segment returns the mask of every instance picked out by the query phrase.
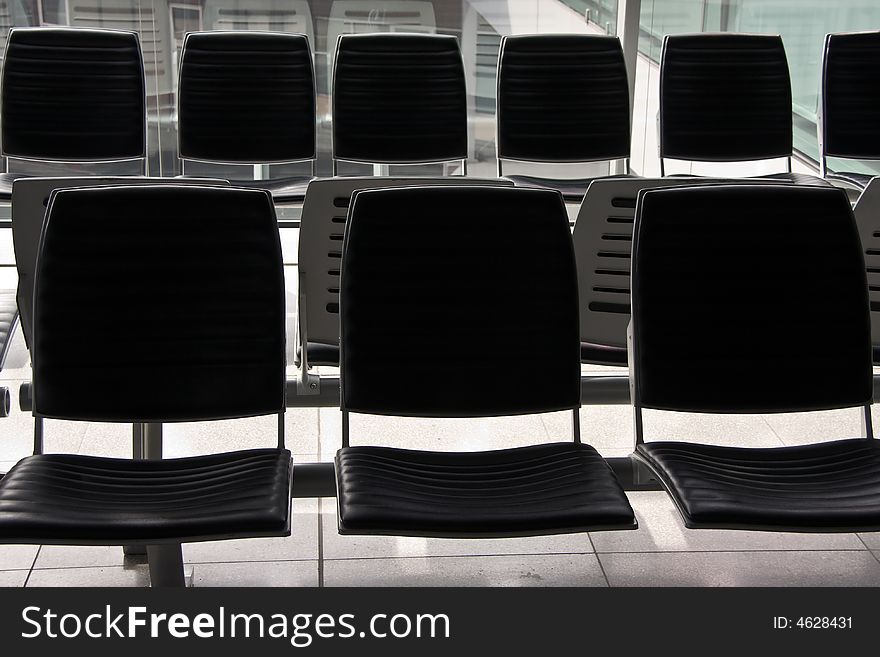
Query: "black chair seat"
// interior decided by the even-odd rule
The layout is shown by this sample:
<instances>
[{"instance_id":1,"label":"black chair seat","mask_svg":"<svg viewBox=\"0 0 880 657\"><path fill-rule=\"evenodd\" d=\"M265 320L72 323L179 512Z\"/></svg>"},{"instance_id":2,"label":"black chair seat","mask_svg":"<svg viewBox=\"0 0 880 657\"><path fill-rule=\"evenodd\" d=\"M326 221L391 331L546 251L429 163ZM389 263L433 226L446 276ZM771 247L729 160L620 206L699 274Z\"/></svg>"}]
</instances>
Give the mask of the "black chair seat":
<instances>
[{"instance_id":1,"label":"black chair seat","mask_svg":"<svg viewBox=\"0 0 880 657\"><path fill-rule=\"evenodd\" d=\"M715 446L675 442L650 442L637 446L636 455L654 470L675 501L688 527L789 531L880 531L880 440L852 439L802 446L759 449Z\"/></svg>"},{"instance_id":2,"label":"black chair seat","mask_svg":"<svg viewBox=\"0 0 880 657\"><path fill-rule=\"evenodd\" d=\"M752 177L763 179L778 180L796 185L822 186L829 187L833 186L830 182L820 177L813 175L794 172L783 172L772 174L764 174ZM680 177L695 178L702 177L694 174L670 174L669 177Z\"/></svg>"},{"instance_id":3,"label":"black chair seat","mask_svg":"<svg viewBox=\"0 0 880 657\"><path fill-rule=\"evenodd\" d=\"M156 461L114 459L75 455L55 454L26 457L14 466L0 482L0 543L81 544L114 545L132 543L190 542L216 539L289 535L291 456L289 451L278 449L256 449L221 454Z\"/></svg>"},{"instance_id":4,"label":"black chair seat","mask_svg":"<svg viewBox=\"0 0 880 657\"><path fill-rule=\"evenodd\" d=\"M310 366L328 366L339 367L339 346L315 342L307 342L307 349L308 361ZM301 362L301 346L297 346L295 358L295 363L298 368Z\"/></svg>"},{"instance_id":5,"label":"black chair seat","mask_svg":"<svg viewBox=\"0 0 880 657\"><path fill-rule=\"evenodd\" d=\"M628 364L627 348L590 343L581 342L581 363L626 367Z\"/></svg>"},{"instance_id":6,"label":"black chair seat","mask_svg":"<svg viewBox=\"0 0 880 657\"><path fill-rule=\"evenodd\" d=\"M830 181L839 181L850 184L860 190L863 190L875 175L873 174L865 174L853 172L828 172L825 177Z\"/></svg>"},{"instance_id":7,"label":"black chair seat","mask_svg":"<svg viewBox=\"0 0 880 657\"><path fill-rule=\"evenodd\" d=\"M627 175L617 176L599 176L591 178L575 179L556 179L519 175L504 175L506 179L513 181L516 186L528 188L559 190L566 202L581 202L591 182L597 178L614 177L632 177Z\"/></svg>"},{"instance_id":8,"label":"black chair seat","mask_svg":"<svg viewBox=\"0 0 880 657\"><path fill-rule=\"evenodd\" d=\"M586 444L553 443L504 450L477 452L427 452L381 447L350 447L339 450L336 459L339 531L343 534L380 534L445 537L495 537L537 535L609 529L636 528L634 514L614 474L596 450Z\"/></svg>"}]
</instances>

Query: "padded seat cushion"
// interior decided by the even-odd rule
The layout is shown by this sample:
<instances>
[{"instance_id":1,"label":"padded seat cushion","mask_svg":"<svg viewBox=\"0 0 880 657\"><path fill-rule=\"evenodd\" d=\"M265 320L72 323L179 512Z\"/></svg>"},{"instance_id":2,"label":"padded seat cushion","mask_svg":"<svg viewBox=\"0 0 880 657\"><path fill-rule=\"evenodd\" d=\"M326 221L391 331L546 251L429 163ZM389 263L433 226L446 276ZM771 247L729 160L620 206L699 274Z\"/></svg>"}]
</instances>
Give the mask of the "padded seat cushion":
<instances>
[{"instance_id":1,"label":"padded seat cushion","mask_svg":"<svg viewBox=\"0 0 880 657\"><path fill-rule=\"evenodd\" d=\"M0 482L0 543L96 544L109 545L133 543L189 542L216 539L290 535L290 492L292 465L290 451L277 449L256 449L212 455L155 461L115 459L77 455L55 454L33 456L21 459Z\"/></svg>"},{"instance_id":2,"label":"padded seat cushion","mask_svg":"<svg viewBox=\"0 0 880 657\"><path fill-rule=\"evenodd\" d=\"M303 202L309 184L314 178L310 176L291 177L261 180L230 180L231 184L236 187L252 189L265 189L271 191L274 203L282 203ZM197 177L203 177L200 175L192 176L188 174L184 178Z\"/></svg>"},{"instance_id":3,"label":"padded seat cushion","mask_svg":"<svg viewBox=\"0 0 880 657\"><path fill-rule=\"evenodd\" d=\"M852 439L810 445L761 449L713 446L678 442L652 442L638 446L636 454L653 469L672 496L688 527L773 530L780 531L880 531L880 440Z\"/></svg>"},{"instance_id":4,"label":"padded seat cushion","mask_svg":"<svg viewBox=\"0 0 880 657\"><path fill-rule=\"evenodd\" d=\"M626 347L620 347L590 343L585 342L581 342L581 362L584 363L613 366L620 366L624 367L628 366L628 356Z\"/></svg>"},{"instance_id":5,"label":"padded seat cushion","mask_svg":"<svg viewBox=\"0 0 880 657\"><path fill-rule=\"evenodd\" d=\"M832 187L831 183L824 179L815 175L792 172L781 172L783 173L765 174L751 177L762 179L778 180L797 185L807 185L825 187ZM679 177L690 178L703 177L693 174L671 174L667 177ZM710 175L705 177L711 178Z\"/></svg>"},{"instance_id":6,"label":"padded seat cushion","mask_svg":"<svg viewBox=\"0 0 880 657\"><path fill-rule=\"evenodd\" d=\"M426 452L380 447L350 447L339 450L336 460L339 532L343 534L381 534L450 537L492 537L536 535L606 529L636 528L633 511L613 472L595 449L585 444L569 443L552 443L505 450L477 452Z\"/></svg>"},{"instance_id":7,"label":"padded seat cushion","mask_svg":"<svg viewBox=\"0 0 880 657\"><path fill-rule=\"evenodd\" d=\"M514 182L515 186L520 187L557 190L560 191L566 201L575 202L581 202L590 184L595 178L573 179L556 179L519 175L506 175L505 178ZM620 176L599 176L603 178L608 177L633 177L628 175Z\"/></svg>"},{"instance_id":8,"label":"padded seat cushion","mask_svg":"<svg viewBox=\"0 0 880 657\"><path fill-rule=\"evenodd\" d=\"M863 190L874 176L876 174L867 174L852 172L828 172L826 177L830 181L841 181L849 184L861 190Z\"/></svg>"}]
</instances>

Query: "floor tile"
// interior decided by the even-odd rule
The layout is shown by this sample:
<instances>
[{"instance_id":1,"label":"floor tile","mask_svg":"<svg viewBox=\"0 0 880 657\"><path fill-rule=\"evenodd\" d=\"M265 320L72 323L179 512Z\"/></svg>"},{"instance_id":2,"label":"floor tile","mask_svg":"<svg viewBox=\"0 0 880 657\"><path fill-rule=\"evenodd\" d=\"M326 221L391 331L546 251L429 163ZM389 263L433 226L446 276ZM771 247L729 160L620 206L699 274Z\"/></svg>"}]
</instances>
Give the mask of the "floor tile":
<instances>
[{"instance_id":1,"label":"floor tile","mask_svg":"<svg viewBox=\"0 0 880 657\"><path fill-rule=\"evenodd\" d=\"M441 419L427 418L405 418L352 414L350 418L351 445L380 445L413 449L445 451L474 451L507 448L549 442L550 438L539 415L493 418ZM341 414L338 409L325 408L320 411L322 459L331 460L341 445Z\"/></svg>"},{"instance_id":2,"label":"floor tile","mask_svg":"<svg viewBox=\"0 0 880 657\"><path fill-rule=\"evenodd\" d=\"M0 571L0 588L23 587L27 579L28 574L28 570L13 570L11 571Z\"/></svg>"},{"instance_id":3,"label":"floor tile","mask_svg":"<svg viewBox=\"0 0 880 657\"><path fill-rule=\"evenodd\" d=\"M860 437L864 435L861 426L863 413L862 409L850 409L805 413L790 413L763 415L764 419L786 445L799 445L843 439Z\"/></svg>"},{"instance_id":4,"label":"floor tile","mask_svg":"<svg viewBox=\"0 0 880 657\"><path fill-rule=\"evenodd\" d=\"M860 533L859 536L868 548L874 550L880 550L880 532L867 532L865 533Z\"/></svg>"},{"instance_id":5,"label":"floor tile","mask_svg":"<svg viewBox=\"0 0 880 657\"><path fill-rule=\"evenodd\" d=\"M232 563L197 564L192 567L193 587L231 586L236 587L314 587L318 585L318 561L283 561Z\"/></svg>"},{"instance_id":6,"label":"floor tile","mask_svg":"<svg viewBox=\"0 0 880 657\"><path fill-rule=\"evenodd\" d=\"M607 586L595 555L582 555L463 557L329 560L324 562L324 586L384 586L395 587L474 586Z\"/></svg>"},{"instance_id":7,"label":"floor tile","mask_svg":"<svg viewBox=\"0 0 880 657\"><path fill-rule=\"evenodd\" d=\"M787 533L752 531L700 530L687 529L672 501L665 492L628 492L628 497L635 511L639 524L637 531L593 532L591 536L597 552L647 552L702 551L785 550L864 550L865 547L855 534L841 534Z\"/></svg>"},{"instance_id":8,"label":"floor tile","mask_svg":"<svg viewBox=\"0 0 880 657\"><path fill-rule=\"evenodd\" d=\"M880 563L867 551L817 551L777 552L639 553L599 554L600 560L611 586L841 586L880 586Z\"/></svg>"},{"instance_id":9,"label":"floor tile","mask_svg":"<svg viewBox=\"0 0 880 657\"><path fill-rule=\"evenodd\" d=\"M473 556L490 555L541 555L557 553L591 553L593 548L588 535L584 533L539 537L488 539L451 539L408 537L340 535L337 530L336 498L322 498L323 552L325 559L409 557Z\"/></svg>"},{"instance_id":10,"label":"floor tile","mask_svg":"<svg viewBox=\"0 0 880 657\"><path fill-rule=\"evenodd\" d=\"M0 545L0 570L14 570L23 569L28 570L32 567L35 558L39 549L39 545Z\"/></svg>"},{"instance_id":11,"label":"floor tile","mask_svg":"<svg viewBox=\"0 0 880 657\"><path fill-rule=\"evenodd\" d=\"M128 567L119 566L105 567L67 568L34 570L28 581L27 587L149 587L149 574L147 564L139 564Z\"/></svg>"}]
</instances>

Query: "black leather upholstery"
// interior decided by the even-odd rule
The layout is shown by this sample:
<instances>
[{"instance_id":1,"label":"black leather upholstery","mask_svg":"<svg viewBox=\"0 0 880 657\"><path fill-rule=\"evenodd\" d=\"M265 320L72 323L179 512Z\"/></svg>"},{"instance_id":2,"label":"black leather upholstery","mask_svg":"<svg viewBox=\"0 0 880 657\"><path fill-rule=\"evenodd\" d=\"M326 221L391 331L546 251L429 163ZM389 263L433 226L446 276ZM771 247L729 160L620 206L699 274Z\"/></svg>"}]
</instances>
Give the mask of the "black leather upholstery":
<instances>
[{"instance_id":1,"label":"black leather upholstery","mask_svg":"<svg viewBox=\"0 0 880 657\"><path fill-rule=\"evenodd\" d=\"M634 401L641 406L672 410L739 413L831 409L870 403L873 395L870 325L866 277L860 242L846 193L841 189L800 186L749 186L745 185L644 190L637 203L632 272L632 309Z\"/></svg>"},{"instance_id":2,"label":"black leather upholstery","mask_svg":"<svg viewBox=\"0 0 880 657\"><path fill-rule=\"evenodd\" d=\"M451 36L420 34L390 34L342 35L338 40L333 83L333 156L338 159L368 162L393 163L443 161L467 158L467 106L464 67L457 39Z\"/></svg>"},{"instance_id":3,"label":"black leather upholstery","mask_svg":"<svg viewBox=\"0 0 880 657\"><path fill-rule=\"evenodd\" d=\"M579 333L575 263L567 215L560 194L549 191L506 188L444 187L360 191L353 199L346 228L341 277L342 409L356 412L424 416L509 415L575 408L580 398ZM376 375L383 371L406 371L406 386L377 386ZM527 385L523 372L540 372L541 385ZM466 382L479 382L479 393Z\"/></svg>"},{"instance_id":4,"label":"black leather upholstery","mask_svg":"<svg viewBox=\"0 0 880 657\"><path fill-rule=\"evenodd\" d=\"M377 447L351 447L340 450L337 456L339 533L360 533L449 537L519 536L607 529L636 528L633 512L611 469L592 446L573 443L553 443L520 448L475 453L425 452Z\"/></svg>"},{"instance_id":5,"label":"black leather upholstery","mask_svg":"<svg viewBox=\"0 0 880 657\"><path fill-rule=\"evenodd\" d=\"M863 190L875 175L858 173L856 172L837 171L833 172L828 172L825 177L830 181L840 181L851 185L861 190Z\"/></svg>"},{"instance_id":6,"label":"black leather upholstery","mask_svg":"<svg viewBox=\"0 0 880 657\"><path fill-rule=\"evenodd\" d=\"M230 453L157 461L113 459L63 454L41 455L22 459L0 482L0 542L28 542L48 544L103 544L186 542L237 537L277 536L290 534L290 487L292 464L290 451L278 449L256 449Z\"/></svg>"},{"instance_id":7,"label":"black leather upholstery","mask_svg":"<svg viewBox=\"0 0 880 657\"><path fill-rule=\"evenodd\" d=\"M581 342L581 363L626 367L628 364L628 360L627 349L615 346Z\"/></svg>"},{"instance_id":8,"label":"black leather upholstery","mask_svg":"<svg viewBox=\"0 0 880 657\"><path fill-rule=\"evenodd\" d=\"M742 161L791 156L792 150L792 105L790 77L783 42L777 35L719 34L668 35L664 37L660 77L660 157L702 161Z\"/></svg>"},{"instance_id":9,"label":"black leather upholstery","mask_svg":"<svg viewBox=\"0 0 880 657\"><path fill-rule=\"evenodd\" d=\"M674 499L688 527L703 528L764 529L780 531L880 531L880 440L854 439L802 446L758 449L723 447L677 442L652 442L638 446L637 455L652 467Z\"/></svg>"},{"instance_id":10,"label":"black leather upholstery","mask_svg":"<svg viewBox=\"0 0 880 657\"><path fill-rule=\"evenodd\" d=\"M145 106L143 65L137 33L91 29L49 28L13 28L9 34L3 69L0 108L2 117L2 152L7 156L51 160L112 160L144 157L145 152Z\"/></svg>"},{"instance_id":11,"label":"black leather upholstery","mask_svg":"<svg viewBox=\"0 0 880 657\"><path fill-rule=\"evenodd\" d=\"M179 151L182 158L235 163L264 163L312 159L316 156L315 133L315 86L312 60L307 38L303 35L265 32L200 32L187 34L182 51L179 82Z\"/></svg>"},{"instance_id":12,"label":"black leather upholstery","mask_svg":"<svg viewBox=\"0 0 880 657\"><path fill-rule=\"evenodd\" d=\"M507 36L502 41L499 57L497 101L497 150L499 158L551 162L580 162L630 157L629 95L625 62L619 40L612 36L566 34Z\"/></svg>"},{"instance_id":13,"label":"black leather upholstery","mask_svg":"<svg viewBox=\"0 0 880 657\"><path fill-rule=\"evenodd\" d=\"M45 417L114 421L183 421L277 413L285 408L285 326L283 269L278 231L271 199L266 192L230 188L165 185L61 190L52 194L36 272L33 346L34 412Z\"/></svg>"},{"instance_id":14,"label":"black leather upholstery","mask_svg":"<svg viewBox=\"0 0 880 657\"><path fill-rule=\"evenodd\" d=\"M844 34L830 34L826 37L822 92L822 130L824 146L826 155L857 159L880 159L880 31Z\"/></svg>"}]
</instances>

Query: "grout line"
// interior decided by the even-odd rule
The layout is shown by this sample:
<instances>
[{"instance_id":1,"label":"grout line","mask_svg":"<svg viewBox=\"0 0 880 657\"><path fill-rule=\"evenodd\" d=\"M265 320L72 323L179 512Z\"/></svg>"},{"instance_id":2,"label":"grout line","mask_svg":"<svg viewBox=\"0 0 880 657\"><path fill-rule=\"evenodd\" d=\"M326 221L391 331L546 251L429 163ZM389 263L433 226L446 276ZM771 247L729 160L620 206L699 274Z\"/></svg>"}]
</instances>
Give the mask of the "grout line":
<instances>
[{"instance_id":1,"label":"grout line","mask_svg":"<svg viewBox=\"0 0 880 657\"><path fill-rule=\"evenodd\" d=\"M860 542L864 545L867 551L880 563L880 552L876 552L869 547L865 542L863 538L857 533L856 536Z\"/></svg>"},{"instance_id":2,"label":"grout line","mask_svg":"<svg viewBox=\"0 0 880 657\"><path fill-rule=\"evenodd\" d=\"M597 551L591 535L588 532L588 538L597 562L603 577L608 587L611 588L611 584L601 560Z\"/></svg>"},{"instance_id":3,"label":"grout line","mask_svg":"<svg viewBox=\"0 0 880 657\"><path fill-rule=\"evenodd\" d=\"M35 565L38 558L41 552L43 546L41 544L35 554L34 559L32 563L22 587L23 588L27 587L31 576L34 570Z\"/></svg>"},{"instance_id":4,"label":"grout line","mask_svg":"<svg viewBox=\"0 0 880 657\"><path fill-rule=\"evenodd\" d=\"M759 415L760 418L764 423L770 430L779 442L781 446L788 446L787 444L777 432L769 422L764 415Z\"/></svg>"},{"instance_id":5,"label":"grout line","mask_svg":"<svg viewBox=\"0 0 880 657\"><path fill-rule=\"evenodd\" d=\"M323 541L323 514L322 512L323 498L318 498L318 515L317 519L318 561L318 588L324 588L324 564Z\"/></svg>"}]
</instances>

